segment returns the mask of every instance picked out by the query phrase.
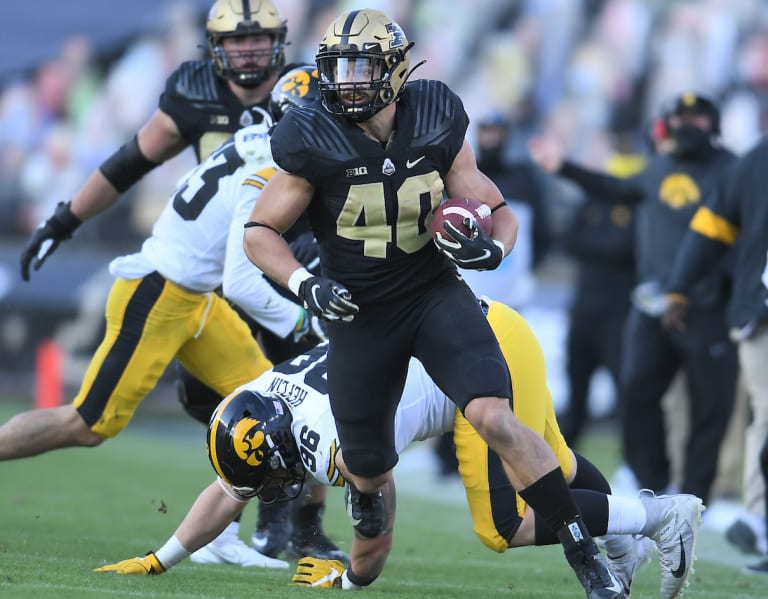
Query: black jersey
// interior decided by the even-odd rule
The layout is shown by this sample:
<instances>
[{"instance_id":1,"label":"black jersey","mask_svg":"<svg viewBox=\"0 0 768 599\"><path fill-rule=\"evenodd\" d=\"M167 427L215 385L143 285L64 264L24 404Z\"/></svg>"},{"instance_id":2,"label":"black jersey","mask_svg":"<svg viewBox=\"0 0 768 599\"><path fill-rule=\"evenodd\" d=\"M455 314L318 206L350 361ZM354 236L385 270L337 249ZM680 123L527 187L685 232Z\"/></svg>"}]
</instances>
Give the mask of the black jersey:
<instances>
[{"instance_id":1,"label":"black jersey","mask_svg":"<svg viewBox=\"0 0 768 599\"><path fill-rule=\"evenodd\" d=\"M693 231L687 235L671 277L670 291L688 293L696 281L704 277L730 247L733 287L727 314L730 326L740 328L752 323L768 321L768 293L761 281L761 273L765 267L768 248L768 203L765 198L765 191L768 187L768 139L765 139L731 166L708 203L699 209L689 225Z\"/></svg>"},{"instance_id":2,"label":"black jersey","mask_svg":"<svg viewBox=\"0 0 768 599\"><path fill-rule=\"evenodd\" d=\"M368 137L351 121L330 115L319 102L306 108L292 110L280 121L271 138L273 157L281 169L307 179L316 190L308 211L313 230L318 241L323 275L347 286L357 304L394 299L432 281L447 270L455 268L451 262L436 250L431 238L430 225L433 211L443 197L443 181L464 141L468 120L460 99L440 81L420 80L408 84L397 104L395 131L387 147Z\"/></svg>"},{"instance_id":3,"label":"black jersey","mask_svg":"<svg viewBox=\"0 0 768 599\"><path fill-rule=\"evenodd\" d=\"M575 181L587 191L610 201L621 200L639 203L637 210L637 276L640 281L656 280L666 287L674 261L693 215L714 191L719 181L735 157L730 151L714 147L710 152L696 160L682 160L672 155L654 155L645 170L631 177L619 178L592 172L566 161L560 174ZM691 299L699 304L713 305L724 301L728 286L723 266L714 269L691 291Z\"/></svg>"},{"instance_id":4,"label":"black jersey","mask_svg":"<svg viewBox=\"0 0 768 599\"><path fill-rule=\"evenodd\" d=\"M271 120L268 111L269 93L261 103L245 107L230 89L227 80L217 75L213 61L209 60L186 61L167 78L165 90L160 97L159 108L173 119L183 138L193 147L199 162L203 160L237 130L245 126L261 123L265 118ZM289 69L297 65L290 65L285 69Z\"/></svg>"}]
</instances>

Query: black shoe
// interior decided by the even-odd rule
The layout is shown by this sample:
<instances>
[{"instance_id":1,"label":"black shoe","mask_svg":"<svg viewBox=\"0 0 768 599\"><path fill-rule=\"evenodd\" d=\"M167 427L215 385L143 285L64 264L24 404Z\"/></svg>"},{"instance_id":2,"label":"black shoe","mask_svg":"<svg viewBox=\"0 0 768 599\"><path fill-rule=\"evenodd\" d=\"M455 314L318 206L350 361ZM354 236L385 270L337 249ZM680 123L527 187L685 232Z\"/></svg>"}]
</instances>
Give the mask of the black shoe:
<instances>
[{"instance_id":1,"label":"black shoe","mask_svg":"<svg viewBox=\"0 0 768 599\"><path fill-rule=\"evenodd\" d=\"M349 556L343 551L324 534L322 528L316 527L297 531L290 539L287 544L286 553L286 558L297 560L303 557L310 556L318 559L342 561L348 568L350 563Z\"/></svg>"},{"instance_id":2,"label":"black shoe","mask_svg":"<svg viewBox=\"0 0 768 599\"><path fill-rule=\"evenodd\" d=\"M725 535L727 541L743 552L749 554L759 554L757 547L757 538L755 533L750 526L741 520L737 519L727 529Z\"/></svg>"},{"instance_id":3,"label":"black shoe","mask_svg":"<svg viewBox=\"0 0 768 599\"><path fill-rule=\"evenodd\" d=\"M324 503L314 503L303 505L293 512L293 533L290 538L286 550L287 559L298 559L307 556L325 560L337 560L342 562L349 568L349 556L338 547L324 532L322 525L322 520L325 509Z\"/></svg>"},{"instance_id":4,"label":"black shoe","mask_svg":"<svg viewBox=\"0 0 768 599\"><path fill-rule=\"evenodd\" d=\"M586 592L587 599L627 599L622 583L610 572L602 555L598 553L591 555L584 555L583 562L576 564L572 564L573 569Z\"/></svg>"},{"instance_id":5,"label":"black shoe","mask_svg":"<svg viewBox=\"0 0 768 599\"><path fill-rule=\"evenodd\" d=\"M744 573L751 574L764 575L762 576L768 575L768 560L761 561L763 562L745 566L743 570Z\"/></svg>"},{"instance_id":6,"label":"black shoe","mask_svg":"<svg viewBox=\"0 0 768 599\"><path fill-rule=\"evenodd\" d=\"M270 504L259 503L259 513L256 526L251 541L251 546L263 555L275 558L286 549L293 530L291 514L293 510L292 502L281 502Z\"/></svg>"}]
</instances>

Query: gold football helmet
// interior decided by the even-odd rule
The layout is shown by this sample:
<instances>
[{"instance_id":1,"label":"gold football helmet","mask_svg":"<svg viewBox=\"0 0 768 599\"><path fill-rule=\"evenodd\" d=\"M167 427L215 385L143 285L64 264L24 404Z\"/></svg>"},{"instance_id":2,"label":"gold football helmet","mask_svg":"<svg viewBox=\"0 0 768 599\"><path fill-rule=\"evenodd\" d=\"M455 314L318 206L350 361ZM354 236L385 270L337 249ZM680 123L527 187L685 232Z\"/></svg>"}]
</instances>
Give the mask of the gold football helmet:
<instances>
[{"instance_id":1,"label":"gold football helmet","mask_svg":"<svg viewBox=\"0 0 768 599\"><path fill-rule=\"evenodd\" d=\"M231 394L221 402L211 417L207 433L208 456L214 469L221 478L230 484L235 491L244 497L258 496L265 503L294 499L298 494L305 479L305 472L291 428L292 415L278 395L244 390Z\"/></svg>"},{"instance_id":2,"label":"gold football helmet","mask_svg":"<svg viewBox=\"0 0 768 599\"><path fill-rule=\"evenodd\" d=\"M383 12L369 8L345 12L330 25L321 41L316 61L320 77L319 86L325 108L333 114L347 117L355 121L365 121L398 98L410 73L408 53L414 44L409 43L401 27Z\"/></svg>"},{"instance_id":3,"label":"gold football helmet","mask_svg":"<svg viewBox=\"0 0 768 599\"><path fill-rule=\"evenodd\" d=\"M256 87L281 70L285 63L284 47L287 30L286 22L272 0L217 0L209 11L206 26L209 47L219 75L231 80L244 87ZM271 49L264 51L225 52L222 46L222 40L226 38L247 36L265 34L271 36L272 42ZM236 68L232 63L234 58L248 59L253 63L268 53L270 59L269 65L261 67Z\"/></svg>"}]
</instances>

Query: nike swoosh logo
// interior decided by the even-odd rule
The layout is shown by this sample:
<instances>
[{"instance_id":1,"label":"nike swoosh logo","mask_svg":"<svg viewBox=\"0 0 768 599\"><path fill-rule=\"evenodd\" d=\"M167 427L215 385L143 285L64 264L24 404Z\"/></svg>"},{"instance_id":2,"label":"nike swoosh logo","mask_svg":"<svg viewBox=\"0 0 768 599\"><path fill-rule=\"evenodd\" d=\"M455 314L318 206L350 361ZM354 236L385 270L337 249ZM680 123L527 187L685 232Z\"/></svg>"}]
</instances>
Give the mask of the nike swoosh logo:
<instances>
[{"instance_id":1,"label":"nike swoosh logo","mask_svg":"<svg viewBox=\"0 0 768 599\"><path fill-rule=\"evenodd\" d=\"M266 548L268 541L268 539L259 537L255 538L252 538L252 545L255 549L260 551L261 550Z\"/></svg>"},{"instance_id":2,"label":"nike swoosh logo","mask_svg":"<svg viewBox=\"0 0 768 599\"><path fill-rule=\"evenodd\" d=\"M407 160L406 161L406 168L410 169L417 165L420 162L426 157L422 156L413 161Z\"/></svg>"},{"instance_id":3,"label":"nike swoosh logo","mask_svg":"<svg viewBox=\"0 0 768 599\"><path fill-rule=\"evenodd\" d=\"M490 251L486 249L487 250L483 250L483 254L477 257L461 260L462 263L468 263L486 259L487 258L491 255Z\"/></svg>"},{"instance_id":4,"label":"nike swoosh logo","mask_svg":"<svg viewBox=\"0 0 768 599\"><path fill-rule=\"evenodd\" d=\"M676 569L671 571L671 574L676 578L681 578L684 576L686 569L686 556L682 536L681 534L679 538L680 548L680 560L679 567Z\"/></svg>"}]
</instances>

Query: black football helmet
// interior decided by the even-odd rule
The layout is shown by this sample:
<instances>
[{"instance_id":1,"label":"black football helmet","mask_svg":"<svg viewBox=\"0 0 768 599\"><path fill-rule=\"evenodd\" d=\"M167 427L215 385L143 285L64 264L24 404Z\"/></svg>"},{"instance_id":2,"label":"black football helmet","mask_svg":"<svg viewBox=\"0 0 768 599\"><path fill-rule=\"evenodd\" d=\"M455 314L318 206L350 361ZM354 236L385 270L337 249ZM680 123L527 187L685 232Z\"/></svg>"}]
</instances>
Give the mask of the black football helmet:
<instances>
[{"instance_id":1,"label":"black football helmet","mask_svg":"<svg viewBox=\"0 0 768 599\"><path fill-rule=\"evenodd\" d=\"M281 70L285 63L284 49L287 30L286 20L282 16L272 0L217 0L209 11L206 26L208 42L218 75L231 80L244 87L256 87ZM237 37L267 33L272 39L271 50L266 51L270 57L269 65L260 69L239 70L231 64L232 53L225 52L222 46L222 40L231 37ZM250 58L256 59L266 52L248 52Z\"/></svg>"},{"instance_id":2,"label":"black football helmet","mask_svg":"<svg viewBox=\"0 0 768 599\"><path fill-rule=\"evenodd\" d=\"M333 114L347 117L355 121L365 121L398 98L410 73L408 53L413 46L407 39L401 27L383 12L370 9L359 9L344 13L329 26L320 44L316 59L320 80L319 85L324 107Z\"/></svg>"},{"instance_id":3,"label":"black football helmet","mask_svg":"<svg viewBox=\"0 0 768 599\"><path fill-rule=\"evenodd\" d=\"M306 475L291 428L292 415L278 395L248 391L234 392L222 401L212 415L207 432L208 455L214 469L221 478L230 484L237 493L247 498L258 496L265 503L294 499L300 491Z\"/></svg>"},{"instance_id":4,"label":"black football helmet","mask_svg":"<svg viewBox=\"0 0 768 599\"><path fill-rule=\"evenodd\" d=\"M269 110L275 123L279 121L289 108L306 106L320 99L318 70L315 65L301 65L285 73L276 83L271 92Z\"/></svg>"}]
</instances>

